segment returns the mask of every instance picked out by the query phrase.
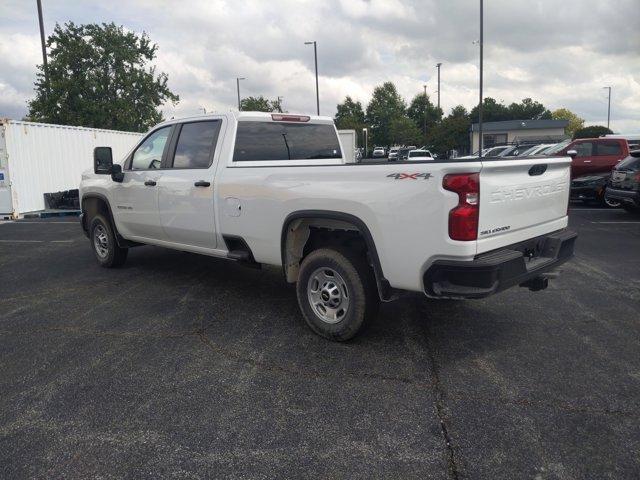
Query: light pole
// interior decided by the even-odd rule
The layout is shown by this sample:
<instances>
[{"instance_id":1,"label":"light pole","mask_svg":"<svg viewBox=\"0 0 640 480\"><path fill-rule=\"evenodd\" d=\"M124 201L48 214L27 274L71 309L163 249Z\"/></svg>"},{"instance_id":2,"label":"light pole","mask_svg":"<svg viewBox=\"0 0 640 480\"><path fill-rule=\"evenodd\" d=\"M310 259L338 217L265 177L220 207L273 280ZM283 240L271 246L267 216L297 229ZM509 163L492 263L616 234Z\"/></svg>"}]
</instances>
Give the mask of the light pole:
<instances>
[{"instance_id":1,"label":"light pole","mask_svg":"<svg viewBox=\"0 0 640 480\"><path fill-rule=\"evenodd\" d=\"M318 75L317 52L317 42L315 41L305 42L305 45L313 45L314 49L315 74L316 88L317 113L317 115L320 115L319 102L319 98Z\"/></svg>"},{"instance_id":2,"label":"light pole","mask_svg":"<svg viewBox=\"0 0 640 480\"><path fill-rule=\"evenodd\" d=\"M236 78L237 82L237 94L238 106L238 110L241 111L241 105L240 88L239 84L240 80L245 80L245 78L243 77L238 77Z\"/></svg>"},{"instance_id":3,"label":"light pole","mask_svg":"<svg viewBox=\"0 0 640 480\"><path fill-rule=\"evenodd\" d=\"M46 88L45 92L49 88L48 77L48 65L46 49L44 30L41 0L37 0L37 6L39 22L39 26L41 41L41 45L43 61L43 70Z\"/></svg>"},{"instance_id":4,"label":"light pole","mask_svg":"<svg viewBox=\"0 0 640 480\"><path fill-rule=\"evenodd\" d=\"M368 130L367 128L363 128L362 130L365 138L365 149L363 158L367 158L368 144Z\"/></svg>"},{"instance_id":5,"label":"light pole","mask_svg":"<svg viewBox=\"0 0 640 480\"><path fill-rule=\"evenodd\" d=\"M283 96L278 96L277 99L279 109L282 114L283 111L282 106Z\"/></svg>"},{"instance_id":6,"label":"light pole","mask_svg":"<svg viewBox=\"0 0 640 480\"><path fill-rule=\"evenodd\" d=\"M483 142L483 133L482 129L483 115L483 0L480 0L480 32L479 47L480 51L479 68L479 106L478 110L479 116L478 130L479 134L479 158L482 158Z\"/></svg>"},{"instance_id":7,"label":"light pole","mask_svg":"<svg viewBox=\"0 0 640 480\"><path fill-rule=\"evenodd\" d=\"M606 86L608 87L603 87L604 89L608 89L608 104L607 123L607 127L609 130L610 126L610 115L611 95L611 91L612 87L610 86Z\"/></svg>"},{"instance_id":8,"label":"light pole","mask_svg":"<svg viewBox=\"0 0 640 480\"><path fill-rule=\"evenodd\" d=\"M424 100L425 98L424 107L424 114L423 125L425 138L426 140L427 126L427 85L425 84L423 85L424 89Z\"/></svg>"},{"instance_id":9,"label":"light pole","mask_svg":"<svg viewBox=\"0 0 640 480\"><path fill-rule=\"evenodd\" d=\"M440 62L436 64L437 70L437 81L438 85L437 94L438 92L437 103L438 109L440 109L440 68L442 64L441 62Z\"/></svg>"}]
</instances>

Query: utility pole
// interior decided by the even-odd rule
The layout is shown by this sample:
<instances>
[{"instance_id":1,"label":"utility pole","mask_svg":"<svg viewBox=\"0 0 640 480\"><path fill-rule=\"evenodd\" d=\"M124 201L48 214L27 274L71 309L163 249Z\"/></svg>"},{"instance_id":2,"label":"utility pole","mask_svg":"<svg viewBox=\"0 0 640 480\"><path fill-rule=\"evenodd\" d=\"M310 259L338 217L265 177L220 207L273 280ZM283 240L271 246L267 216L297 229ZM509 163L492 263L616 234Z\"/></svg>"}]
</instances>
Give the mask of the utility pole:
<instances>
[{"instance_id":1,"label":"utility pole","mask_svg":"<svg viewBox=\"0 0 640 480\"><path fill-rule=\"evenodd\" d=\"M437 79L438 87L437 94L438 92L437 101L437 106L439 110L440 108L440 68L442 64L440 61L436 66L437 68Z\"/></svg>"},{"instance_id":2,"label":"utility pole","mask_svg":"<svg viewBox=\"0 0 640 480\"><path fill-rule=\"evenodd\" d=\"M238 77L236 78L237 82L237 96L238 106L238 110L241 111L241 105L240 88L239 84L240 80L245 80L245 78L243 77Z\"/></svg>"},{"instance_id":3,"label":"utility pole","mask_svg":"<svg viewBox=\"0 0 640 480\"><path fill-rule=\"evenodd\" d=\"M480 32L479 47L480 51L479 72L479 109L478 107L479 119L478 129L479 133L479 158L482 158L483 142L483 129L482 131L483 121L483 0L480 0Z\"/></svg>"},{"instance_id":4,"label":"utility pole","mask_svg":"<svg viewBox=\"0 0 640 480\"><path fill-rule=\"evenodd\" d=\"M427 129L427 105L428 107L427 100L427 85L425 84L423 85L424 89L424 96L425 100L424 105L424 131L425 137L426 139Z\"/></svg>"},{"instance_id":5,"label":"utility pole","mask_svg":"<svg viewBox=\"0 0 640 480\"><path fill-rule=\"evenodd\" d=\"M37 0L37 6L39 22L39 26L41 42L42 55L43 59L43 71L45 80L46 92L49 88L48 71L48 65L46 48L44 30L42 10L41 0Z\"/></svg>"},{"instance_id":6,"label":"utility pole","mask_svg":"<svg viewBox=\"0 0 640 480\"><path fill-rule=\"evenodd\" d=\"M314 53L315 73L316 91L317 113L318 117L320 115L319 102L319 89L318 74L317 51L317 44L316 40L311 42L305 42L305 45L310 45L312 44L314 48Z\"/></svg>"},{"instance_id":7,"label":"utility pole","mask_svg":"<svg viewBox=\"0 0 640 480\"><path fill-rule=\"evenodd\" d=\"M602 87L605 89L608 89L608 104L607 123L607 127L609 130L610 126L610 115L611 97L611 93L612 87L610 86L606 87Z\"/></svg>"}]
</instances>

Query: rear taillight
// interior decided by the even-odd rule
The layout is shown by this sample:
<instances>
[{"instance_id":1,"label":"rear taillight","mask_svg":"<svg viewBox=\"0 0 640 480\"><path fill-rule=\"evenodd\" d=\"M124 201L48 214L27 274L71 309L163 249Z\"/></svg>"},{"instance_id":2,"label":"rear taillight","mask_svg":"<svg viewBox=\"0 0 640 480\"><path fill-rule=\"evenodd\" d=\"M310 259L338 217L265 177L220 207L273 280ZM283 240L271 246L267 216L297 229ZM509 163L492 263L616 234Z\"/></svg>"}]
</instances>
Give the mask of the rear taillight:
<instances>
[{"instance_id":1,"label":"rear taillight","mask_svg":"<svg viewBox=\"0 0 640 480\"><path fill-rule=\"evenodd\" d=\"M634 180L637 182L640 182L640 172L636 172L634 176Z\"/></svg>"},{"instance_id":2,"label":"rear taillight","mask_svg":"<svg viewBox=\"0 0 640 480\"><path fill-rule=\"evenodd\" d=\"M459 204L449 212L449 235L452 240L468 241L477 239L479 216L479 200L480 196L479 185L479 173L467 173L465 174L449 174L444 176L443 183L443 188L458 194Z\"/></svg>"}]
</instances>

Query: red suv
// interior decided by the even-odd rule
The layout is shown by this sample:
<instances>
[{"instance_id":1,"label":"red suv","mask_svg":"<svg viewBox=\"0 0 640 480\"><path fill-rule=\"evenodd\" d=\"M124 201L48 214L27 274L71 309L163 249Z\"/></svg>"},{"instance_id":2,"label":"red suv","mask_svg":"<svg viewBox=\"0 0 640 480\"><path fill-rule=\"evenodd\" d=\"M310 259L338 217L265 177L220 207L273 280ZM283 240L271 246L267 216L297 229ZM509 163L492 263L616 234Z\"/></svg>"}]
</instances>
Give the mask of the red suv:
<instances>
[{"instance_id":1,"label":"red suv","mask_svg":"<svg viewBox=\"0 0 640 480\"><path fill-rule=\"evenodd\" d=\"M571 172L572 178L599 173L608 173L623 159L629 156L629 148L626 139L598 138L592 138L590 139L577 139L562 147L562 149L553 153L547 152L547 154L572 157L572 167Z\"/></svg>"}]
</instances>

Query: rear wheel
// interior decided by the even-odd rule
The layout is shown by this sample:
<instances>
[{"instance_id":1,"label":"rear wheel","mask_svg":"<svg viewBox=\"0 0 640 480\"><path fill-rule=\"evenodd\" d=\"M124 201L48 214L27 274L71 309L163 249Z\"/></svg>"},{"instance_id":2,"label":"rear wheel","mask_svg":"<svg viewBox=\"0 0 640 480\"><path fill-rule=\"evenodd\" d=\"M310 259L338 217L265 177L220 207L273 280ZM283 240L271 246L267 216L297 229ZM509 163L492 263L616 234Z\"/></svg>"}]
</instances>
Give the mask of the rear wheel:
<instances>
[{"instance_id":1,"label":"rear wheel","mask_svg":"<svg viewBox=\"0 0 640 480\"><path fill-rule=\"evenodd\" d=\"M326 338L336 341L345 341L354 337L377 312L379 301L375 280L371 267L367 264L364 257L346 248L322 248L312 252L303 260L296 288L299 305L307 323L314 332Z\"/></svg>"},{"instance_id":2,"label":"rear wheel","mask_svg":"<svg viewBox=\"0 0 640 480\"><path fill-rule=\"evenodd\" d=\"M110 222L101 214L97 214L91 219L90 230L90 237L92 248L97 259L101 266L108 268L116 267L122 265L127 259L128 249L119 247L117 243L113 229Z\"/></svg>"}]
</instances>

